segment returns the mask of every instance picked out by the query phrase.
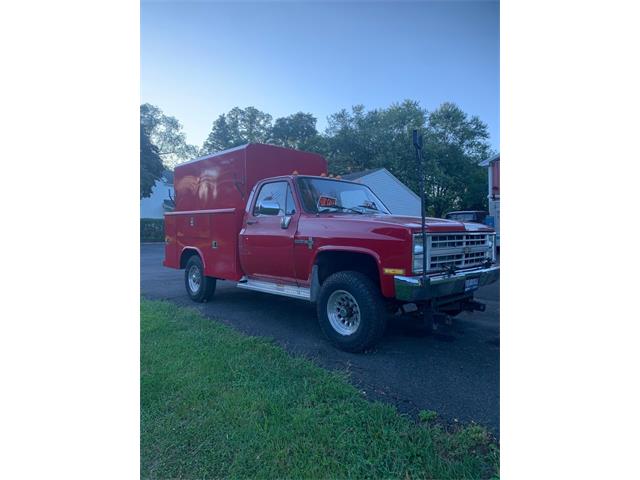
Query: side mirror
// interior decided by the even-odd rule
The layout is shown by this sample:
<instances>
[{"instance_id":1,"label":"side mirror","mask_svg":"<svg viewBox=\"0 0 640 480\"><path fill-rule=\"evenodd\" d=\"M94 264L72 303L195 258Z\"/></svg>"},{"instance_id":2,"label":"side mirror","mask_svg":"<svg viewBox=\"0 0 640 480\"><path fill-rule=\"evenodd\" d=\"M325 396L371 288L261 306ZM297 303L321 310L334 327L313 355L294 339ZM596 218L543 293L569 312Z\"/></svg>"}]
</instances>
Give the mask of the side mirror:
<instances>
[{"instance_id":1,"label":"side mirror","mask_svg":"<svg viewBox=\"0 0 640 480\"><path fill-rule=\"evenodd\" d=\"M264 200L258 204L258 213L261 215L267 215L274 216L279 214L280 210L280 206L277 202L270 200Z\"/></svg>"}]
</instances>

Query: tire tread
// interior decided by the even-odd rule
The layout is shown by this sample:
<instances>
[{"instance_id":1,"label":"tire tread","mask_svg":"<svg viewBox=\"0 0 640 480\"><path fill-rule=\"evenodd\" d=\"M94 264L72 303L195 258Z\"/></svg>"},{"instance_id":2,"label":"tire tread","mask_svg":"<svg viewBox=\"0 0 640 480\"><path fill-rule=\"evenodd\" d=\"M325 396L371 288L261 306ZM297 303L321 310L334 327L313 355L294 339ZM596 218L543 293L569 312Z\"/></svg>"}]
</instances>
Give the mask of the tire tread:
<instances>
[{"instance_id":1,"label":"tire tread","mask_svg":"<svg viewBox=\"0 0 640 480\"><path fill-rule=\"evenodd\" d=\"M365 274L355 271L342 271L332 274L322 285L317 304L317 314L321 329L333 344L343 350L351 352L361 352L374 346L383 336L386 328L387 318L384 300L376 285ZM348 291L355 297L358 302L361 314L361 326L363 330L352 338L340 336L331 326L326 313L326 304L329 296L335 289L343 289Z\"/></svg>"}]
</instances>

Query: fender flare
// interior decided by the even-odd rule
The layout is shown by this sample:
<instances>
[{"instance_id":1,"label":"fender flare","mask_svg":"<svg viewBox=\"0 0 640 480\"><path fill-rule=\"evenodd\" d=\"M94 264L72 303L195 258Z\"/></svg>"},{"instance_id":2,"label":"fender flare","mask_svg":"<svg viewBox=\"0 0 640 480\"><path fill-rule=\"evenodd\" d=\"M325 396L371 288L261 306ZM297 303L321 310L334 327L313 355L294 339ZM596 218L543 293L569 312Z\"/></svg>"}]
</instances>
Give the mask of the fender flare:
<instances>
[{"instance_id":1,"label":"fender flare","mask_svg":"<svg viewBox=\"0 0 640 480\"><path fill-rule=\"evenodd\" d=\"M180 254L179 260L180 264L182 263L182 259L183 255L186 250L192 250L196 252L200 258L202 262L203 266L203 270L206 271L206 262L204 256L202 252L198 247L192 246L184 246L181 251ZM182 269L183 267L179 268Z\"/></svg>"},{"instance_id":2,"label":"fender flare","mask_svg":"<svg viewBox=\"0 0 640 480\"><path fill-rule=\"evenodd\" d=\"M376 264L378 273L379 280L382 285L383 277L380 256L374 251L367 248L352 246L324 245L316 250L311 261L311 301L315 301L320 288L317 261L319 255L324 252L341 252L365 254L373 258Z\"/></svg>"}]
</instances>

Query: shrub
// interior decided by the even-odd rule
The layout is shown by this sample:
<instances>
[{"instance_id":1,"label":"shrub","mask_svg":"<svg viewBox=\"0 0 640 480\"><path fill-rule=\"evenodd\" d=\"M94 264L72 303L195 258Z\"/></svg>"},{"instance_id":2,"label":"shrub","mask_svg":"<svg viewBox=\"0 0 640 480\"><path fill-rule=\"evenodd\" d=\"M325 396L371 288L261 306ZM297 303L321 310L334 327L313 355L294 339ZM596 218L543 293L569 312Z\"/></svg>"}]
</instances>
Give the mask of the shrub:
<instances>
[{"instance_id":1,"label":"shrub","mask_svg":"<svg viewBox=\"0 0 640 480\"><path fill-rule=\"evenodd\" d=\"M141 242L164 242L165 238L164 231L164 220L162 219L142 218L140 221L140 238Z\"/></svg>"}]
</instances>

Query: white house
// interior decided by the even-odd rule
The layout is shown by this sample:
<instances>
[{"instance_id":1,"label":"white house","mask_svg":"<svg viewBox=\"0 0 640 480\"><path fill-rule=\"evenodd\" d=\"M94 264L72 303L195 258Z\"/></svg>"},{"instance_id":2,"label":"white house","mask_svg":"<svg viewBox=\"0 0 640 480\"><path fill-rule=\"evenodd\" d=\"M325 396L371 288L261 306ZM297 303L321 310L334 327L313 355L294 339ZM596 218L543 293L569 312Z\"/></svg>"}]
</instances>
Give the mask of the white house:
<instances>
[{"instance_id":1,"label":"white house","mask_svg":"<svg viewBox=\"0 0 640 480\"><path fill-rule=\"evenodd\" d=\"M174 195L173 180L173 172L165 171L162 178L155 183L150 197L144 198L140 200L140 218L150 218L163 219L164 212L173 210L174 203L173 200Z\"/></svg>"},{"instance_id":2,"label":"white house","mask_svg":"<svg viewBox=\"0 0 640 480\"><path fill-rule=\"evenodd\" d=\"M385 168L379 168L377 169L369 170L342 175L343 179L361 183L368 186L383 202L391 212L393 214L421 217L421 205L420 197L411 190Z\"/></svg>"}]
</instances>

